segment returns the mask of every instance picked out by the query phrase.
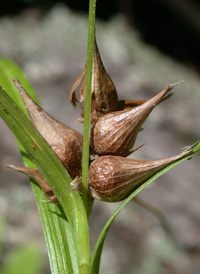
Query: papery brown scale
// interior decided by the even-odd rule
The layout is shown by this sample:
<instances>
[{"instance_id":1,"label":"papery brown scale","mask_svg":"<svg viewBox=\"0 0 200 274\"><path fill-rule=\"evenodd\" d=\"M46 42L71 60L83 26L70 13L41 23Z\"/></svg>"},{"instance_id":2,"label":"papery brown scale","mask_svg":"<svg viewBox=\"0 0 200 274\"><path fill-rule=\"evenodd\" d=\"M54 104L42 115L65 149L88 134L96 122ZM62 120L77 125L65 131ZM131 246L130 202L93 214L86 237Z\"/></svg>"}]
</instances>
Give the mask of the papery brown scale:
<instances>
[{"instance_id":1,"label":"papery brown scale","mask_svg":"<svg viewBox=\"0 0 200 274\"><path fill-rule=\"evenodd\" d=\"M37 168L33 168L17 167L12 165L8 165L6 166L12 169L22 173L34 179L38 184L41 188L48 199L51 203L58 203L58 201L54 193L47 182L46 181L42 175Z\"/></svg>"},{"instance_id":2,"label":"papery brown scale","mask_svg":"<svg viewBox=\"0 0 200 274\"><path fill-rule=\"evenodd\" d=\"M99 119L94 126L91 133L91 142L94 149L97 154L102 155L108 155L127 156L129 153L135 142L137 135L141 128L144 122L156 105L160 103L166 96L167 93L172 89L173 85L168 85L165 89L155 96L138 106L133 108L115 112L107 114L100 118Z\"/></svg>"},{"instance_id":3,"label":"papery brown scale","mask_svg":"<svg viewBox=\"0 0 200 274\"><path fill-rule=\"evenodd\" d=\"M123 110L128 109L139 106L145 103L146 102L148 101L146 100L119 100L118 103L118 110ZM160 103L164 101L172 96L172 93L162 98L162 101L161 99Z\"/></svg>"},{"instance_id":4,"label":"papery brown scale","mask_svg":"<svg viewBox=\"0 0 200 274\"><path fill-rule=\"evenodd\" d=\"M51 116L35 103L33 99L29 96L25 89L21 86L20 82L16 79L13 81L20 92L25 105L32 123L35 127L40 133L47 142L58 157L66 168L72 177L80 176L81 172L82 150L83 139L81 134L73 129L62 123L58 121Z\"/></svg>"},{"instance_id":5,"label":"papery brown scale","mask_svg":"<svg viewBox=\"0 0 200 274\"><path fill-rule=\"evenodd\" d=\"M90 194L93 198L104 201L109 202L117 202L122 200L126 198L136 189L140 186L147 180L165 167L174 162L190 154L192 150L192 146L179 155L167 158L157 160L149 161L130 159L118 156L102 156L98 158L90 165L89 172L89 186Z\"/></svg>"},{"instance_id":6,"label":"papery brown scale","mask_svg":"<svg viewBox=\"0 0 200 274\"><path fill-rule=\"evenodd\" d=\"M123 110L128 109L139 106L146 102L148 100L122 100L118 101L118 110Z\"/></svg>"},{"instance_id":7,"label":"papery brown scale","mask_svg":"<svg viewBox=\"0 0 200 274\"><path fill-rule=\"evenodd\" d=\"M96 37L94 40L93 67L92 68L92 76L91 99L91 122L92 124L97 121L99 117L103 116L104 114L112 112L118 110L118 99L117 92L113 83L106 71L103 65L99 52L96 42ZM71 103L75 106L77 101L78 101L79 105L82 111L82 115L84 118L84 106L86 87L86 73L87 69L85 66L84 70L74 83L70 92L70 99ZM78 100L77 100L75 95L75 91L81 83L79 91L79 96Z\"/></svg>"}]
</instances>

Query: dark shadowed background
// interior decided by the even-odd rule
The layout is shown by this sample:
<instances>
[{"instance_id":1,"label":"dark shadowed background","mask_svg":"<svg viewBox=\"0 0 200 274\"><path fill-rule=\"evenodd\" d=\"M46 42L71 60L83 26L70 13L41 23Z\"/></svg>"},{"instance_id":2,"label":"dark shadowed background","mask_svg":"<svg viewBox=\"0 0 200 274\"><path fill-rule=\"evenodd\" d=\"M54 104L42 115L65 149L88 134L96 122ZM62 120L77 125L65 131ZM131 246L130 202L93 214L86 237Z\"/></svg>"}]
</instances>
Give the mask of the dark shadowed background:
<instances>
[{"instance_id":1,"label":"dark shadowed background","mask_svg":"<svg viewBox=\"0 0 200 274\"><path fill-rule=\"evenodd\" d=\"M169 83L173 83L185 79L184 83L174 89L174 95L168 100L159 105L151 114L137 140L136 146L146 143L144 147L129 157L141 159L156 159L171 156L180 152L182 148L193 143L200 138L200 74L200 3L196 0L164 0L160 1L118 0L107 1L99 0L97 4L97 40L104 65L116 86L120 99L148 99L160 91ZM183 163L158 179L149 187L141 192L138 196L161 211L165 219L156 217L135 203L129 203L116 219L108 234L102 258L101 273L112 274L163 274L198 274L200 267L200 181L199 176L200 156ZM5 1L0 4L0 55L16 62L25 72L32 84L45 110L59 120L81 132L84 127L75 121L81 116L79 109L73 109L68 100L69 90L84 67L86 61L87 39L88 1L57 1L51 0L41 1L25 0L23 1ZM7 255L20 244L34 241L40 245L42 253L47 256L40 221L31 188L27 178L5 168L6 164L22 165L22 161L14 138L4 123L0 120L0 216L6 227L2 238L3 250L0 265L6 260ZM111 213L120 204L110 204L96 201L90 220L90 232L93 246L98 234ZM50 273L46 256L40 273Z\"/></svg>"}]
</instances>

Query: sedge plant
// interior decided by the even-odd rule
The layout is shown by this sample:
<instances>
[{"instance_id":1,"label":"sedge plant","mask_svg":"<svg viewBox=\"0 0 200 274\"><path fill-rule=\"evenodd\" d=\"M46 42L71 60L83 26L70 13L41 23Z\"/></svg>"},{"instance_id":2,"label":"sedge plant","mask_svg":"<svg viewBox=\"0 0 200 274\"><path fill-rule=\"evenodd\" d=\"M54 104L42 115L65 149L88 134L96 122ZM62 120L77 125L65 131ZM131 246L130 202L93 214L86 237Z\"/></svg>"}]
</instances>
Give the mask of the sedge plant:
<instances>
[{"instance_id":1,"label":"sedge plant","mask_svg":"<svg viewBox=\"0 0 200 274\"><path fill-rule=\"evenodd\" d=\"M88 221L93 204L93 198L89 198L88 190L90 155L89 151L90 145L90 133L91 95L93 67L93 59L94 41L96 0L90 0L89 7L88 42L87 60L86 87L84 111L84 124L81 185L80 190L71 190L71 183L73 180L69 173L47 142L28 119L28 114L20 94L12 81L16 76L19 79L22 85L35 102L39 103L36 95L27 79L19 67L11 61L0 57L0 115L16 137L19 148L26 168L37 168L48 183L56 196L59 203L43 203L46 197L41 189L32 178L30 178L42 224L46 242L52 274L64 274L68 273L73 274L99 274L101 255L105 238L110 227L115 218L127 203L131 200L144 188L161 175L183 161L192 157L200 151L200 143L198 142L192 146L188 150L182 157L178 157L155 172L150 174L146 179L133 190L110 217L106 223L99 236L93 251L90 251L90 242ZM168 85L168 90L172 87Z\"/></svg>"}]
</instances>

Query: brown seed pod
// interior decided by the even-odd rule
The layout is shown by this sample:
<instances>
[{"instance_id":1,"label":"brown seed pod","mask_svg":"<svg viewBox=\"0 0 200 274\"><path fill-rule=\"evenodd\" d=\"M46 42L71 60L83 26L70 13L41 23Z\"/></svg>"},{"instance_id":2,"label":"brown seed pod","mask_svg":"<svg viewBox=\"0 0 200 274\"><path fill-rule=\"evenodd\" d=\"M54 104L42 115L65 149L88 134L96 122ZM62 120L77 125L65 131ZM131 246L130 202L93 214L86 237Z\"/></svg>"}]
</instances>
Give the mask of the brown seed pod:
<instances>
[{"instance_id":1,"label":"brown seed pod","mask_svg":"<svg viewBox=\"0 0 200 274\"><path fill-rule=\"evenodd\" d=\"M26 90L22 87L19 81L15 78L14 83L20 92L25 105L32 123L35 127L40 133L47 142L58 157L66 168L71 176L74 178L76 176L80 176L81 172L82 150L82 146L83 140L82 135L73 129L58 121L52 117L34 102L31 97L27 94Z\"/></svg>"},{"instance_id":2,"label":"brown seed pod","mask_svg":"<svg viewBox=\"0 0 200 274\"><path fill-rule=\"evenodd\" d=\"M167 96L165 95L177 84L168 85L165 89L155 96L139 106L121 111L117 111L112 113L107 114L100 118L99 119L94 126L91 133L91 143L96 153L100 155L110 155L125 156L129 155L134 144L138 133L140 131L141 127L146 119L157 104L164 100Z\"/></svg>"},{"instance_id":3,"label":"brown seed pod","mask_svg":"<svg viewBox=\"0 0 200 274\"><path fill-rule=\"evenodd\" d=\"M117 156L103 156L98 158L90 165L89 172L89 187L90 195L94 198L102 201L111 202L117 202L122 200L129 196L133 191L143 184L146 180L150 178L162 169L172 163L190 154L193 148L194 147L190 147L180 154L172 157L156 160L150 161L146 161L131 159L126 158Z\"/></svg>"},{"instance_id":4,"label":"brown seed pod","mask_svg":"<svg viewBox=\"0 0 200 274\"><path fill-rule=\"evenodd\" d=\"M39 185L43 191L44 193L47 197L49 201L49 202L54 203L58 203L58 201L55 195L51 189L49 185L44 178L37 168L31 168L17 167L13 165L7 165L7 167L8 167L15 170L20 172L34 179Z\"/></svg>"},{"instance_id":5,"label":"brown seed pod","mask_svg":"<svg viewBox=\"0 0 200 274\"><path fill-rule=\"evenodd\" d=\"M99 52L95 37L94 42L93 62L92 85L92 89L91 112L91 123L93 124L100 117L107 113L109 113L118 110L118 98L116 90L114 85L112 81L106 71L103 65ZM75 108L76 104L76 100L78 102L82 111L82 115L84 118L84 107L83 105L85 100L86 84L86 73L87 69L85 65L84 70L74 83L70 92L70 101ZM75 91L80 84L81 84L79 92L79 96L78 101L75 95Z\"/></svg>"}]
</instances>

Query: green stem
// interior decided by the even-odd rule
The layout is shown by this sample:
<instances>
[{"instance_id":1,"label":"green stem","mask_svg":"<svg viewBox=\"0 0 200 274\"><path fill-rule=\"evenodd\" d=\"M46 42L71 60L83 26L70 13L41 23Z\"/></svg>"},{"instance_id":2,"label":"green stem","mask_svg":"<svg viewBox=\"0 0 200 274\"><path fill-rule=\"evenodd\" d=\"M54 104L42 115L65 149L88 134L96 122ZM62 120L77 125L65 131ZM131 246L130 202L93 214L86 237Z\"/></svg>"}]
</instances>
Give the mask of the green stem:
<instances>
[{"instance_id":1,"label":"green stem","mask_svg":"<svg viewBox=\"0 0 200 274\"><path fill-rule=\"evenodd\" d=\"M85 207L85 208L87 212L88 204L88 180L89 158L89 150L90 128L90 121L91 101L91 97L92 75L93 53L94 43L95 21L96 0L90 0L89 9L89 17L88 36L88 40L87 61L86 84L85 104L84 123L83 145L82 169L82 187L81 189L82 193L82 197Z\"/></svg>"}]
</instances>

